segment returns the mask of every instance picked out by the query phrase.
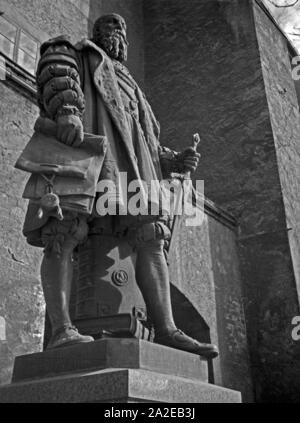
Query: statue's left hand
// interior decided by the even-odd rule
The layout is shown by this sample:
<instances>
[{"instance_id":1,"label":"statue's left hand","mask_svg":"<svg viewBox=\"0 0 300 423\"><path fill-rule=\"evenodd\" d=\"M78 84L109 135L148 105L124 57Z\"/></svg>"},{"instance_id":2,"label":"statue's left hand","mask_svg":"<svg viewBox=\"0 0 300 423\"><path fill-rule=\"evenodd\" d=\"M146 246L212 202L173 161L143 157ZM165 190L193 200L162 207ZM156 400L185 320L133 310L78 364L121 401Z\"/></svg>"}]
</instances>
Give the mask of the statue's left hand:
<instances>
[{"instance_id":1,"label":"statue's left hand","mask_svg":"<svg viewBox=\"0 0 300 423\"><path fill-rule=\"evenodd\" d=\"M83 126L81 121L79 117L75 115L62 115L57 118L57 137L60 141L69 146L78 147L83 141L84 137Z\"/></svg>"},{"instance_id":2,"label":"statue's left hand","mask_svg":"<svg viewBox=\"0 0 300 423\"><path fill-rule=\"evenodd\" d=\"M190 147L186 149L181 153L180 153L177 159L178 159L179 163L183 166L183 170L186 172L188 171L192 173L195 172L199 164L199 159L200 161L201 154L196 151L193 147Z\"/></svg>"}]
</instances>

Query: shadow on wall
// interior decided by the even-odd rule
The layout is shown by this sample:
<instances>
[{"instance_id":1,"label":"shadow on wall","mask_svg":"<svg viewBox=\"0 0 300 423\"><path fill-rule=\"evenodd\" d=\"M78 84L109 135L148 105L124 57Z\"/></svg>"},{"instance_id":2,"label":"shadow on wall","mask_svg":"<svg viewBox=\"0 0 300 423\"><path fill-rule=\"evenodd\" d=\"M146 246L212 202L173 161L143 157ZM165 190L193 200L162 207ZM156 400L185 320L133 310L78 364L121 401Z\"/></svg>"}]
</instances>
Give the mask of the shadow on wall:
<instances>
[{"instance_id":1,"label":"shadow on wall","mask_svg":"<svg viewBox=\"0 0 300 423\"><path fill-rule=\"evenodd\" d=\"M209 327L204 319L195 308L185 295L178 290L175 286L171 285L171 294L174 317L177 326L185 332L200 342L211 343L210 332Z\"/></svg>"},{"instance_id":2,"label":"shadow on wall","mask_svg":"<svg viewBox=\"0 0 300 423\"><path fill-rule=\"evenodd\" d=\"M171 284L171 296L174 319L177 327L184 331L188 335L201 342L207 343L211 343L210 329L208 325L204 319L195 308L182 292L179 291L176 287ZM209 382L214 384L214 370L212 360L208 361Z\"/></svg>"},{"instance_id":3,"label":"shadow on wall","mask_svg":"<svg viewBox=\"0 0 300 423\"><path fill-rule=\"evenodd\" d=\"M253 32L252 30L253 24L252 22L253 20L251 12L246 1L242 2L239 0L218 0L220 11L224 16L226 21L230 27L235 39L236 43L245 42L251 37Z\"/></svg>"}]
</instances>

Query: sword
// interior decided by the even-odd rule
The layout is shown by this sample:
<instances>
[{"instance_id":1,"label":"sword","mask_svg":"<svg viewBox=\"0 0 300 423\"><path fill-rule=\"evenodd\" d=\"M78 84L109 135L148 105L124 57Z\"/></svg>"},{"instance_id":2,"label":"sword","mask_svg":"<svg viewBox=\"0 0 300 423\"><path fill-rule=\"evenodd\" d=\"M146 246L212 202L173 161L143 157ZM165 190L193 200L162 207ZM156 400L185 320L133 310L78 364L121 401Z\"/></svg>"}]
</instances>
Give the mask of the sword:
<instances>
[{"instance_id":1,"label":"sword","mask_svg":"<svg viewBox=\"0 0 300 423\"><path fill-rule=\"evenodd\" d=\"M177 199L176 202L175 209L175 213L178 209L181 202L182 204L184 197L184 181L186 180L190 180L191 178L191 171L187 171L184 173L172 173L171 176L172 179L178 179L180 180L182 185ZM175 214L174 216L171 231L172 234L169 247L169 253L170 253L173 247L175 240L176 234L178 230L182 217L182 213L181 215ZM201 139L199 134L195 133L192 138L193 143L192 146L193 150L196 152Z\"/></svg>"}]
</instances>

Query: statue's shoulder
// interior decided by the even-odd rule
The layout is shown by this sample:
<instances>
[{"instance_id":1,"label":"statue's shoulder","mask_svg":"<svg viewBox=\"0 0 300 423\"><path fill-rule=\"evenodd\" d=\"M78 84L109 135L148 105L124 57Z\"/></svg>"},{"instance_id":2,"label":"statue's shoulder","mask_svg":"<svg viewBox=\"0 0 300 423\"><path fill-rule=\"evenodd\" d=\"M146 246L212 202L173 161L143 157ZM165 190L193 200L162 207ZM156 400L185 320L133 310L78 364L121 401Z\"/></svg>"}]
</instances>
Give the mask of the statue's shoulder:
<instances>
[{"instance_id":1,"label":"statue's shoulder","mask_svg":"<svg viewBox=\"0 0 300 423\"><path fill-rule=\"evenodd\" d=\"M86 38L85 38L80 41L74 46L77 51L88 51L86 50L97 52L103 57L107 57L107 56L103 49L102 49L91 40Z\"/></svg>"},{"instance_id":2,"label":"statue's shoulder","mask_svg":"<svg viewBox=\"0 0 300 423\"><path fill-rule=\"evenodd\" d=\"M81 40L75 44L75 48L80 51L80 50L84 50L92 47L92 41L86 38L85 38Z\"/></svg>"},{"instance_id":3,"label":"statue's shoulder","mask_svg":"<svg viewBox=\"0 0 300 423\"><path fill-rule=\"evenodd\" d=\"M61 51L65 49L79 52L90 51L98 52L102 57L107 57L106 53L90 39L85 38L80 41L76 43L72 43L71 38L67 35L61 35L48 40L41 45L41 56L47 51L57 51L57 50Z\"/></svg>"},{"instance_id":4,"label":"statue's shoulder","mask_svg":"<svg viewBox=\"0 0 300 423\"><path fill-rule=\"evenodd\" d=\"M55 37L48 40L41 45L41 54L42 54L47 50L52 47L62 46L66 46L67 48L74 49L75 47L73 43L71 42L71 38L67 35L61 35L56 37Z\"/></svg>"}]
</instances>

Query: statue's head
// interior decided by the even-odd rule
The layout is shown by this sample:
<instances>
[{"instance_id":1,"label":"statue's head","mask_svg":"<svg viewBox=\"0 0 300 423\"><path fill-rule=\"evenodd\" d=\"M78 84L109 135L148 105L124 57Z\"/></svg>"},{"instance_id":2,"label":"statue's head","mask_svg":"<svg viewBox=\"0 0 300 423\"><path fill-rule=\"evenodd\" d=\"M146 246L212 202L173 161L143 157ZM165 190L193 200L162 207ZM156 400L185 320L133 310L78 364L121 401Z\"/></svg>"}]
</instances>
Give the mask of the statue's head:
<instances>
[{"instance_id":1,"label":"statue's head","mask_svg":"<svg viewBox=\"0 0 300 423\"><path fill-rule=\"evenodd\" d=\"M127 29L125 21L120 15L114 13L101 16L95 23L93 31L93 41L100 47L112 58L122 62L127 60L128 43L127 39L127 35L126 31Z\"/></svg>"}]
</instances>

